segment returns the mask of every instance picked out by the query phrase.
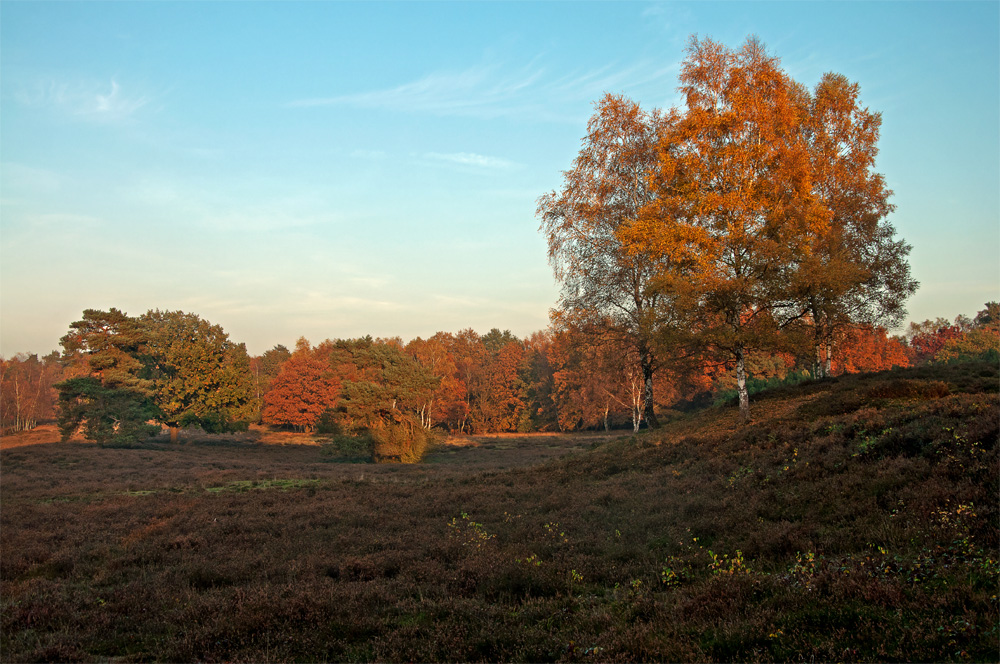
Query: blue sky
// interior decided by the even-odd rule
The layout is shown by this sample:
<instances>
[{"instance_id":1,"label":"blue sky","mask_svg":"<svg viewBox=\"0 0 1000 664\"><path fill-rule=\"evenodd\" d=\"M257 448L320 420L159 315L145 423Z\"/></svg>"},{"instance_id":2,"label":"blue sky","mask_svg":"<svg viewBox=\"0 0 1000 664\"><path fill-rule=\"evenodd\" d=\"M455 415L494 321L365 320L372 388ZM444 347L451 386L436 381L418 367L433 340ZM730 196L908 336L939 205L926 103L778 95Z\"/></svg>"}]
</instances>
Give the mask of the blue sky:
<instances>
[{"instance_id":1,"label":"blue sky","mask_svg":"<svg viewBox=\"0 0 1000 664\"><path fill-rule=\"evenodd\" d=\"M793 77L812 88L825 71L837 71L860 84L863 104L883 115L879 165L894 193L896 232L912 244L911 266L922 287L909 303L911 320L973 314L1000 293L1000 2L548 3L5 2L0 3L0 354L50 351L83 309L116 307L137 315L151 308L188 310L222 326L254 354L304 335L311 340L362 335L424 337L441 330L508 328L520 336L545 327L558 294L535 215L536 197L558 186L576 154L595 100L605 91L625 94L651 108L677 105L677 75L688 37L695 32L737 47L750 33L758 35Z\"/></svg>"}]
</instances>

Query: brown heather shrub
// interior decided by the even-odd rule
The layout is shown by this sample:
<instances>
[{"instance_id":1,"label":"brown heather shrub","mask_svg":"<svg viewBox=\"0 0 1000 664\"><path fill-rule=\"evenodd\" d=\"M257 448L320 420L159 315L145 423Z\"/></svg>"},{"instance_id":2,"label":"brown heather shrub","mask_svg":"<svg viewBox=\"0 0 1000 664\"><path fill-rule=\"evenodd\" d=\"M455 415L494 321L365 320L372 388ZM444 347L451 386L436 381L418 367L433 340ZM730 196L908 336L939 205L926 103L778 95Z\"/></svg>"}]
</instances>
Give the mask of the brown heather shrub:
<instances>
[{"instance_id":1,"label":"brown heather shrub","mask_svg":"<svg viewBox=\"0 0 1000 664\"><path fill-rule=\"evenodd\" d=\"M940 381L925 381L905 379L897 379L876 384L867 391L866 398L870 400L877 399L918 399L922 400L935 399L947 396L951 391L947 383Z\"/></svg>"}]
</instances>

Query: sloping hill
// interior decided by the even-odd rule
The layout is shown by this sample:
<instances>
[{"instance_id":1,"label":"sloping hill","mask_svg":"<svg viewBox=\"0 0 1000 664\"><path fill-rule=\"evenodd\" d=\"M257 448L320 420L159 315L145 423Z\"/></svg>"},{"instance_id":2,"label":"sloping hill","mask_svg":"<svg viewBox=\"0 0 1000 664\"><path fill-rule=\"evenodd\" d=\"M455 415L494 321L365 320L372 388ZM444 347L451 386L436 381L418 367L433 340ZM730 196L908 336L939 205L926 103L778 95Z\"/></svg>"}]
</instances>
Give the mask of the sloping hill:
<instances>
[{"instance_id":1,"label":"sloping hill","mask_svg":"<svg viewBox=\"0 0 1000 664\"><path fill-rule=\"evenodd\" d=\"M402 660L996 661L998 657L998 531L1000 375L995 364L966 363L835 379L767 393L753 403L755 424L740 429L735 408L711 408L669 423L659 431L618 439L535 466L510 469L457 462L391 467L328 463L319 446L163 445L121 451L78 444L32 446L2 452L0 560L3 660Z\"/></svg>"}]
</instances>

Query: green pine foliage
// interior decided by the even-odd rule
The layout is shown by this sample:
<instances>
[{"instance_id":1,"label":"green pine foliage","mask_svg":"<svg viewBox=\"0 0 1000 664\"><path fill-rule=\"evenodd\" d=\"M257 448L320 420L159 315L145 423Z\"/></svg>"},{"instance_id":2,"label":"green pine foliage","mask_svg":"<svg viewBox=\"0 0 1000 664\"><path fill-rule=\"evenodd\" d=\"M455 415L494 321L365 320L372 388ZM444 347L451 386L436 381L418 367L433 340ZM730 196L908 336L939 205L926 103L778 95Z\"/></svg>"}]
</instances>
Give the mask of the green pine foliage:
<instances>
[{"instance_id":1,"label":"green pine foliage","mask_svg":"<svg viewBox=\"0 0 1000 664\"><path fill-rule=\"evenodd\" d=\"M128 445L142 441L160 430L160 426L147 424L157 416L158 411L149 395L129 388L107 386L98 378L88 376L69 379L59 384L59 408L58 426L65 440L81 427L86 438L100 444Z\"/></svg>"},{"instance_id":2,"label":"green pine foliage","mask_svg":"<svg viewBox=\"0 0 1000 664\"><path fill-rule=\"evenodd\" d=\"M61 340L64 350L63 360L69 378L56 386L59 396L59 426L65 440L79 430L88 439L96 442L128 444L147 438L161 430L153 421L173 427L197 425L210 432L244 431L257 411L248 356L244 345L231 342L220 326L213 325L193 314L153 311L139 317L130 317L115 308L106 312L87 309L81 320L71 324L69 333Z\"/></svg>"},{"instance_id":3,"label":"green pine foliage","mask_svg":"<svg viewBox=\"0 0 1000 664\"><path fill-rule=\"evenodd\" d=\"M349 459L360 446L366 450L368 458L377 462L414 463L422 458L432 437L420 421L419 411L427 405L440 381L395 343L375 341L368 337L360 339L335 341L331 362L339 365L348 375L341 382L337 407L329 409L320 416L317 426L318 432L334 434L334 447L347 449Z\"/></svg>"},{"instance_id":4,"label":"green pine foliage","mask_svg":"<svg viewBox=\"0 0 1000 664\"><path fill-rule=\"evenodd\" d=\"M161 412L160 420L169 426L201 425L206 431L220 432L245 430L257 412L248 356L244 345L232 343L221 327L210 323L193 314L155 310L141 316L140 322L145 332L148 352L156 360L152 378L156 381L155 400Z\"/></svg>"}]
</instances>

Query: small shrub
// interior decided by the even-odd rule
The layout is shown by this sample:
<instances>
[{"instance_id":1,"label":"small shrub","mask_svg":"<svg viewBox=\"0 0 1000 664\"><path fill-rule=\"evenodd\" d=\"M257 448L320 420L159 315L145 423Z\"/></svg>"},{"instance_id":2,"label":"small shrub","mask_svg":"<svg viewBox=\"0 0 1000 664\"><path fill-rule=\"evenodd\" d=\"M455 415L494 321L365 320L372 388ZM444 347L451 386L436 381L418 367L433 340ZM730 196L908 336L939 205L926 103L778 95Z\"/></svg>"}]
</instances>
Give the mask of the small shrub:
<instances>
[{"instance_id":1,"label":"small shrub","mask_svg":"<svg viewBox=\"0 0 1000 664\"><path fill-rule=\"evenodd\" d=\"M384 425L373 428L360 428L351 433L334 433L323 447L322 454L330 460L340 462L416 463L421 460L435 440L433 433L405 421L401 423ZM340 430L334 422L331 429Z\"/></svg>"},{"instance_id":2,"label":"small shrub","mask_svg":"<svg viewBox=\"0 0 1000 664\"><path fill-rule=\"evenodd\" d=\"M372 452L375 442L369 435L363 435L336 434L330 437L329 442L322 446L320 454L332 461L347 462L367 462L372 460Z\"/></svg>"},{"instance_id":3,"label":"small shrub","mask_svg":"<svg viewBox=\"0 0 1000 664\"><path fill-rule=\"evenodd\" d=\"M330 408L326 408L321 414L317 421L316 428L316 433L326 435L328 434L339 435L343 433L343 429L338 419L336 411Z\"/></svg>"},{"instance_id":4,"label":"small shrub","mask_svg":"<svg viewBox=\"0 0 1000 664\"><path fill-rule=\"evenodd\" d=\"M371 452L373 460L377 463L415 463L421 460L426 452L432 439L431 434L421 427L405 423L393 424L370 430L369 434L373 441Z\"/></svg>"}]
</instances>

